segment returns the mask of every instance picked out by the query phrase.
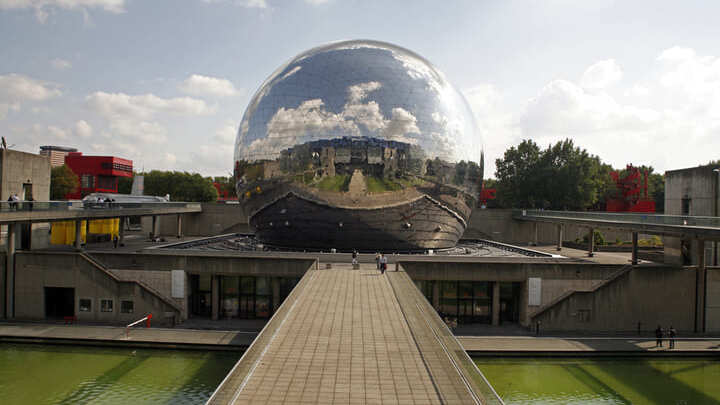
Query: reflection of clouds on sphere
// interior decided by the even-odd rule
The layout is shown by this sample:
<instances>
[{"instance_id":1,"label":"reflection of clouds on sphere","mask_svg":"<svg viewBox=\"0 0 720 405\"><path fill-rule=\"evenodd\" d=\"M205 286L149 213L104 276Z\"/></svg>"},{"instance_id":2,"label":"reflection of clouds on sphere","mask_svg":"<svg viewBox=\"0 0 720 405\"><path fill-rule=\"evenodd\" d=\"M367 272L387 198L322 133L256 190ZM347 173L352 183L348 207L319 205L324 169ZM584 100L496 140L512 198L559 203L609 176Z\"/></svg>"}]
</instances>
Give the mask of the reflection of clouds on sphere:
<instances>
[{"instance_id":1,"label":"reflection of clouds on sphere","mask_svg":"<svg viewBox=\"0 0 720 405\"><path fill-rule=\"evenodd\" d=\"M242 119L236 142L235 159L249 162L277 159L283 150L312 141L350 137L370 137L402 142L419 146L429 158L437 157L448 162L469 161L480 162L481 142L471 111L462 95L427 61L413 52L390 44L373 41L345 41L314 48L297 56L273 73L254 95Z\"/></svg>"}]
</instances>

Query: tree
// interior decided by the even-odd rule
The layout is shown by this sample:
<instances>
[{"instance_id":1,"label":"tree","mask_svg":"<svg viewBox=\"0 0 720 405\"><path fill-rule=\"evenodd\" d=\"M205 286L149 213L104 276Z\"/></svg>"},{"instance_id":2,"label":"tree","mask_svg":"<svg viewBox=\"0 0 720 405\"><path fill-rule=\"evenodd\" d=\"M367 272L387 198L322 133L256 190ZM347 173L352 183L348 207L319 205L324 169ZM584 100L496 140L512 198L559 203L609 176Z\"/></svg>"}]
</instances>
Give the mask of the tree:
<instances>
[{"instance_id":1,"label":"tree","mask_svg":"<svg viewBox=\"0 0 720 405\"><path fill-rule=\"evenodd\" d=\"M131 177L119 177L118 182L118 193L121 194L131 194L132 190L132 186L134 179L135 174L133 171L133 176Z\"/></svg>"},{"instance_id":2,"label":"tree","mask_svg":"<svg viewBox=\"0 0 720 405\"><path fill-rule=\"evenodd\" d=\"M609 171L609 166L603 164L597 156L591 155L585 150L574 146L573 140L567 139L542 150L531 140L523 140L517 148L512 147L506 151L503 158L496 160L496 171L499 206L522 208L569 209L574 210L591 208L598 202L599 196L607 186L604 177Z\"/></svg>"},{"instance_id":3,"label":"tree","mask_svg":"<svg viewBox=\"0 0 720 405\"><path fill-rule=\"evenodd\" d=\"M61 200L66 198L66 195L76 190L79 186L79 178L68 166L64 165L52 168L51 173L50 196L51 200Z\"/></svg>"},{"instance_id":4,"label":"tree","mask_svg":"<svg viewBox=\"0 0 720 405\"><path fill-rule=\"evenodd\" d=\"M217 191L213 185L212 179L203 177L199 174L195 173L172 171L162 171L154 170L148 173L142 173L144 176L144 193L147 195L164 196L168 193L173 201L204 202L216 201L218 197Z\"/></svg>"}]
</instances>

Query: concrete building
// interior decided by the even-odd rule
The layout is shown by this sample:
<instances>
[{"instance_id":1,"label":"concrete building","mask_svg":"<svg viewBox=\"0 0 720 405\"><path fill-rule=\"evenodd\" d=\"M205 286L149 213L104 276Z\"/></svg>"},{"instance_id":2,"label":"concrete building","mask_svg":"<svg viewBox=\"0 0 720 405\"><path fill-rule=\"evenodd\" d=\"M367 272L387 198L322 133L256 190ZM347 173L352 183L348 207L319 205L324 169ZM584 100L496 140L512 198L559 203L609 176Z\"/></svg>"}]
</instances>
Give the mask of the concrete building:
<instances>
[{"instance_id":1,"label":"concrete building","mask_svg":"<svg viewBox=\"0 0 720 405\"><path fill-rule=\"evenodd\" d=\"M0 201L6 202L12 194L17 194L21 201L33 200L38 201L48 201L50 194L50 178L51 166L49 157L7 149L1 149L0 154ZM41 248L49 245L49 223L32 224L32 230L38 232L30 232L30 224L23 224L18 227L16 246L21 249L28 249L32 246L36 248ZM8 226L2 226L2 244L6 243L5 239Z\"/></svg>"},{"instance_id":2,"label":"concrete building","mask_svg":"<svg viewBox=\"0 0 720 405\"><path fill-rule=\"evenodd\" d=\"M703 216L718 217L720 206L720 165L709 165L697 167L670 171L665 172L665 215L691 216ZM689 265L697 263L696 247L697 241L666 237L664 242L665 248L665 263ZM714 266L718 266L718 242L705 242L705 263Z\"/></svg>"},{"instance_id":3,"label":"concrete building","mask_svg":"<svg viewBox=\"0 0 720 405\"><path fill-rule=\"evenodd\" d=\"M77 152L77 149L68 147L46 145L48 146L40 146L40 155L50 157L51 167L56 167L61 166L65 164L65 156L72 152Z\"/></svg>"}]
</instances>

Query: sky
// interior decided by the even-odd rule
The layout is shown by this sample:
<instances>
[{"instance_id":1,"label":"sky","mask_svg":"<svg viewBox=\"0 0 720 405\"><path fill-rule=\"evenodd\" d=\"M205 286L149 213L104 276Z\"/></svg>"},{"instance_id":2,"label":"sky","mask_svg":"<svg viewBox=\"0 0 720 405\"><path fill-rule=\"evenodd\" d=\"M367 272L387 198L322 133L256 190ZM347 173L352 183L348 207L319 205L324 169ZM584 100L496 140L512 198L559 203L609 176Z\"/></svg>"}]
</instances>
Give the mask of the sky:
<instances>
[{"instance_id":1,"label":"sky","mask_svg":"<svg viewBox=\"0 0 720 405\"><path fill-rule=\"evenodd\" d=\"M529 138L543 147L566 138L615 167L649 164L658 172L700 165L720 158L720 26L720 1L519 1L229 0L0 0L0 133L14 149L37 153L41 145L69 146L91 155L112 155L132 159L136 170L181 170L216 176L228 175L232 171L233 147L237 130L249 100L265 78L295 55L321 44L344 39L375 39L405 47L429 59L465 95L476 117L486 160L486 177L494 177L495 162L507 148Z\"/></svg>"}]
</instances>

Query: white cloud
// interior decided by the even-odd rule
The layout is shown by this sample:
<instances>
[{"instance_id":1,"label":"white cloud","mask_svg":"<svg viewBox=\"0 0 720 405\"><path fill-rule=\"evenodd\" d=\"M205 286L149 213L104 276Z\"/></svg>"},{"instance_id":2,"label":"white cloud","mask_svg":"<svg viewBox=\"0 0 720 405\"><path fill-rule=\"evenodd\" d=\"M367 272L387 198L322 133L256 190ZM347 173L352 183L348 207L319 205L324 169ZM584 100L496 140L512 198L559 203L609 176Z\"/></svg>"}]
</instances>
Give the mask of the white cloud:
<instances>
[{"instance_id":1,"label":"white cloud","mask_svg":"<svg viewBox=\"0 0 720 405\"><path fill-rule=\"evenodd\" d=\"M135 95L129 95L122 93L117 93L95 92L87 97L86 100L89 106L107 119L145 119L150 117L157 113L171 113L181 115L205 115L214 113L215 109L207 105L205 101L188 97L168 98L162 98L153 94Z\"/></svg>"},{"instance_id":2,"label":"white cloud","mask_svg":"<svg viewBox=\"0 0 720 405\"><path fill-rule=\"evenodd\" d=\"M596 63L587 68L580 80L580 86L586 89L603 89L619 81L622 77L622 71L620 67L614 59L608 59Z\"/></svg>"},{"instance_id":3,"label":"white cloud","mask_svg":"<svg viewBox=\"0 0 720 405\"><path fill-rule=\"evenodd\" d=\"M311 5L316 6L322 5L330 2L330 0L305 0L305 2Z\"/></svg>"},{"instance_id":4,"label":"white cloud","mask_svg":"<svg viewBox=\"0 0 720 405\"><path fill-rule=\"evenodd\" d=\"M240 93L229 80L225 79L193 74L184 81L179 87L180 90L188 94L196 96L227 97L238 95Z\"/></svg>"},{"instance_id":5,"label":"white cloud","mask_svg":"<svg viewBox=\"0 0 720 405\"><path fill-rule=\"evenodd\" d=\"M88 8L96 8L113 13L121 13L125 12L125 0L0 0L0 9L34 9L36 18L39 22L44 23L47 19L49 15L57 9L76 10L80 10L86 15Z\"/></svg>"},{"instance_id":6,"label":"white cloud","mask_svg":"<svg viewBox=\"0 0 720 405\"><path fill-rule=\"evenodd\" d=\"M83 138L88 138L92 136L92 127L84 120L80 120L76 122L75 127L75 133L79 136Z\"/></svg>"},{"instance_id":7,"label":"white cloud","mask_svg":"<svg viewBox=\"0 0 720 405\"><path fill-rule=\"evenodd\" d=\"M60 58L56 58L51 60L51 66L55 69L59 70L63 70L68 69L72 67L72 64L68 61Z\"/></svg>"},{"instance_id":8,"label":"white cloud","mask_svg":"<svg viewBox=\"0 0 720 405\"><path fill-rule=\"evenodd\" d=\"M262 9L267 8L267 4L266 0L233 0L232 3L239 6L247 8L260 8ZM227 2L230 0L202 0L203 2L208 3L214 3Z\"/></svg>"},{"instance_id":9,"label":"white cloud","mask_svg":"<svg viewBox=\"0 0 720 405\"><path fill-rule=\"evenodd\" d=\"M217 130L213 139L217 142L223 144L230 145L234 144L237 132L237 126L236 121L227 120L224 125Z\"/></svg>"},{"instance_id":10,"label":"white cloud","mask_svg":"<svg viewBox=\"0 0 720 405\"><path fill-rule=\"evenodd\" d=\"M495 101L500 98L493 88L484 86L466 92L470 104L474 107L481 129L490 122L486 130L497 135L490 138L492 144L498 138L494 153L487 153L488 174L493 175L495 159L501 157L506 149L517 144L520 139L532 139L542 147L565 138L573 138L577 144L616 167L623 167L628 163L652 165L661 171L694 166L717 158L720 147L720 57L697 54L693 49L674 47L660 52L655 65L650 67L638 83L629 83L626 89L612 92L605 88L622 77L620 66L613 60L603 61L588 68L580 81L552 80L521 106L496 108Z\"/></svg>"},{"instance_id":11,"label":"white cloud","mask_svg":"<svg viewBox=\"0 0 720 405\"><path fill-rule=\"evenodd\" d=\"M0 75L0 119L2 119L7 115L8 111L18 111L22 103L30 101L43 101L61 95L61 91L51 84L18 74L12 73L5 75Z\"/></svg>"}]
</instances>

